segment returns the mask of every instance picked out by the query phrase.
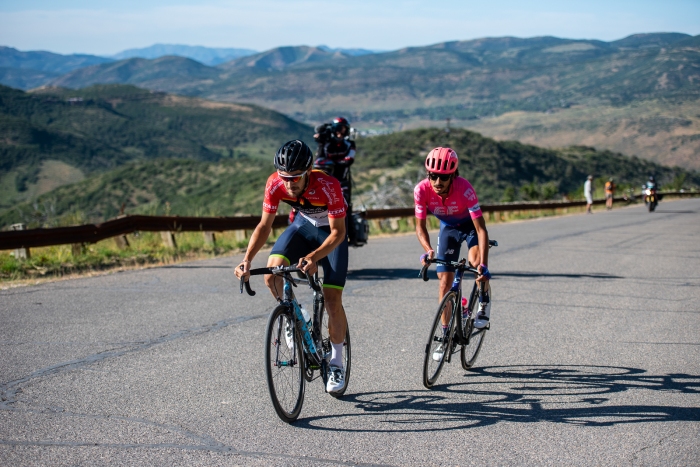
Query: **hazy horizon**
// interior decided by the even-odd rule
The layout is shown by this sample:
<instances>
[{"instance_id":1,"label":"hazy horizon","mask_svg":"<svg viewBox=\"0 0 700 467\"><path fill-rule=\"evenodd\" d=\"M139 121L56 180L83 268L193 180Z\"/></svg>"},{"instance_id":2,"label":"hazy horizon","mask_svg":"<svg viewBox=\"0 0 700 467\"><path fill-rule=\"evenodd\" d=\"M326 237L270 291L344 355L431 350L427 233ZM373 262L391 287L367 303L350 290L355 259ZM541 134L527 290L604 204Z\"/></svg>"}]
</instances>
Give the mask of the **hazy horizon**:
<instances>
[{"instance_id":1,"label":"hazy horizon","mask_svg":"<svg viewBox=\"0 0 700 467\"><path fill-rule=\"evenodd\" d=\"M20 2L0 0L0 43L21 50L44 50L63 54L82 53L109 57L125 50L163 44L198 46L213 48L237 48L263 51L282 46L299 45L325 45L331 48L361 48L375 50L397 50L405 47L429 45L449 41L508 36L521 37L554 36L569 39L617 40L638 33L675 32L700 35L700 1L674 0L662 3L649 0L590 1L583 3L569 4L548 0L529 5L515 0L494 1L487 5L451 0L429 3L412 0L388 0L379 4L365 0L357 0L351 4L329 4L320 0L291 1L279 0L210 0L197 4L189 0L155 0L148 2L130 0L108 5L98 5L88 0L27 0Z\"/></svg>"}]
</instances>

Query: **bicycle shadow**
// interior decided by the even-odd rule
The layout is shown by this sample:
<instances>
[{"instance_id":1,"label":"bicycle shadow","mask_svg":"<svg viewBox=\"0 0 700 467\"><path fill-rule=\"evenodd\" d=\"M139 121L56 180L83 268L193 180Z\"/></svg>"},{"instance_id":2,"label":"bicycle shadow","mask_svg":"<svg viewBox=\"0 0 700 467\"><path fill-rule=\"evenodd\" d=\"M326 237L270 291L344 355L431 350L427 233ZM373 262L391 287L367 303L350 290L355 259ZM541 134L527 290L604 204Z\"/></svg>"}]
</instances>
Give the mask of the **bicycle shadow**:
<instances>
[{"instance_id":1,"label":"bicycle shadow","mask_svg":"<svg viewBox=\"0 0 700 467\"><path fill-rule=\"evenodd\" d=\"M615 404L610 396L629 391L646 391L689 394L700 394L700 375L681 374L651 375L644 370L635 368L600 366L569 366L517 365L479 368L464 375L466 381L436 386L431 390L382 391L348 394L342 400L354 405L354 410L347 413L312 417L296 421L295 426L311 429L359 432L429 432L435 430L454 430L494 425L500 422L525 423L545 422L598 427L647 422L700 421L700 407L638 404ZM323 426L327 418L333 428Z\"/></svg>"},{"instance_id":2,"label":"bicycle shadow","mask_svg":"<svg viewBox=\"0 0 700 467\"><path fill-rule=\"evenodd\" d=\"M410 279L420 279L419 274L419 268L364 268L366 269L349 270L347 274L348 279L355 280L387 280ZM505 271L492 274L494 278L503 277L544 278L544 277L578 279L584 278L603 279L624 279L624 277L620 276L603 273L548 273L520 271ZM428 271L429 279L437 279L437 274L434 269Z\"/></svg>"},{"instance_id":3,"label":"bicycle shadow","mask_svg":"<svg viewBox=\"0 0 700 467\"><path fill-rule=\"evenodd\" d=\"M348 280L387 280L410 279L419 279L420 268L363 268L365 269L351 270L348 271L347 276ZM430 279L437 279L437 273L433 270L429 270L428 273Z\"/></svg>"}]
</instances>

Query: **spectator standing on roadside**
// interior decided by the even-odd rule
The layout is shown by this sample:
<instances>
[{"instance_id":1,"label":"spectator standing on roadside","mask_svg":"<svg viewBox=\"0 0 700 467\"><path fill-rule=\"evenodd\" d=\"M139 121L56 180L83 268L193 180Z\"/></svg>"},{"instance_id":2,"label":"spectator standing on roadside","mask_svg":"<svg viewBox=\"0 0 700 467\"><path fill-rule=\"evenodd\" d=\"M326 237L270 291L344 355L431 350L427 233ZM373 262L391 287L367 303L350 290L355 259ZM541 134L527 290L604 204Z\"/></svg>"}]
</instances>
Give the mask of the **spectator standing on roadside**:
<instances>
[{"instance_id":1,"label":"spectator standing on roadside","mask_svg":"<svg viewBox=\"0 0 700 467\"><path fill-rule=\"evenodd\" d=\"M587 204L586 211L588 214L592 214L592 206L593 202L592 195L592 184L593 176L589 174L586 181L584 184L584 195L586 199Z\"/></svg>"},{"instance_id":2,"label":"spectator standing on roadside","mask_svg":"<svg viewBox=\"0 0 700 467\"><path fill-rule=\"evenodd\" d=\"M605 185L606 208L607 210L611 210L613 205L614 194L616 187L614 183L614 179L611 177Z\"/></svg>"}]
</instances>

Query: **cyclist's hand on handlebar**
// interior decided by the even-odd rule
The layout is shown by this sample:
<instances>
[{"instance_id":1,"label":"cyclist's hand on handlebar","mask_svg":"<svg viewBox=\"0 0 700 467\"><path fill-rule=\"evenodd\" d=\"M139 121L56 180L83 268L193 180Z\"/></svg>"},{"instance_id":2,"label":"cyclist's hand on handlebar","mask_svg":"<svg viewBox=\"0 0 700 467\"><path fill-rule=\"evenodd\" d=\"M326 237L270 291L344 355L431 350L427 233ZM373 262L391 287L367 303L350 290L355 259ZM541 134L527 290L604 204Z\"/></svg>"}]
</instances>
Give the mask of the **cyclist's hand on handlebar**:
<instances>
[{"instance_id":1,"label":"cyclist's hand on handlebar","mask_svg":"<svg viewBox=\"0 0 700 467\"><path fill-rule=\"evenodd\" d=\"M422 255L421 254L420 260L422 265L426 265L426 260L430 260L434 259L435 255L434 249L433 251L432 249Z\"/></svg>"},{"instance_id":2,"label":"cyclist's hand on handlebar","mask_svg":"<svg viewBox=\"0 0 700 467\"><path fill-rule=\"evenodd\" d=\"M297 266L298 267L307 274L312 275L316 272L318 268L317 263L313 257L313 255L309 255L300 259Z\"/></svg>"},{"instance_id":3,"label":"cyclist's hand on handlebar","mask_svg":"<svg viewBox=\"0 0 700 467\"><path fill-rule=\"evenodd\" d=\"M247 260L243 260L234 270L236 277L243 280L247 282L249 278L250 272L249 274L251 262Z\"/></svg>"},{"instance_id":4,"label":"cyclist's hand on handlebar","mask_svg":"<svg viewBox=\"0 0 700 467\"><path fill-rule=\"evenodd\" d=\"M477 269L480 274L476 280L476 282L487 282L491 279L491 274L486 265L482 264L477 267Z\"/></svg>"}]
</instances>

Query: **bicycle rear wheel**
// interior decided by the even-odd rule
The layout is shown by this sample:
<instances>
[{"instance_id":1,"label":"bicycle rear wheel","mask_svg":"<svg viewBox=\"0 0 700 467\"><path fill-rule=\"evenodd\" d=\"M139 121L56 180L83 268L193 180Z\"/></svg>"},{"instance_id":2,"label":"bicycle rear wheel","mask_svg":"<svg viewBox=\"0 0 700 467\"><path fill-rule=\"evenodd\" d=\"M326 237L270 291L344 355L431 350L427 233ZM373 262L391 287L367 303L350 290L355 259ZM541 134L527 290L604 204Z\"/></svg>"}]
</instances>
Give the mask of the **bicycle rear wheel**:
<instances>
[{"instance_id":1,"label":"bicycle rear wheel","mask_svg":"<svg viewBox=\"0 0 700 467\"><path fill-rule=\"evenodd\" d=\"M351 344L349 326L346 319L346 332L343 350L343 364L345 371L345 383L342 389L330 394L334 397L339 398L343 396L349 384L351 368ZM328 360L330 360L330 356L332 351L330 337L328 327L328 315L324 307L320 307L318 311L321 325L321 336L323 352L324 355L328 355ZM327 375L325 371L323 379L324 385L327 381Z\"/></svg>"},{"instance_id":2,"label":"bicycle rear wheel","mask_svg":"<svg viewBox=\"0 0 700 467\"><path fill-rule=\"evenodd\" d=\"M267 325L265 345L266 375L269 392L275 411L282 420L288 423L292 423L297 419L302 408L305 390L305 384L304 373L305 369L302 345L301 335L290 310L284 305L279 305L272 311Z\"/></svg>"},{"instance_id":3,"label":"bicycle rear wheel","mask_svg":"<svg viewBox=\"0 0 700 467\"><path fill-rule=\"evenodd\" d=\"M455 323L453 310L457 310L457 295L454 291L450 291L443 298L440 304L431 329L429 338L425 348L425 353L423 369L423 383L425 387L429 389L434 385L438 378L446 360L452 351L452 339L454 332L454 323ZM443 328L443 319L448 323L447 328Z\"/></svg>"},{"instance_id":4,"label":"bicycle rear wheel","mask_svg":"<svg viewBox=\"0 0 700 467\"><path fill-rule=\"evenodd\" d=\"M472 368L478 356L486 334L487 328L481 329L476 329L474 326L474 319L477 313L478 293L476 286L473 291L469 304L471 313L470 314L470 318L467 322L464 331L465 336L470 335L468 345L463 345L461 349L461 362L463 369L468 370ZM489 294L491 300L492 298L491 289L489 287Z\"/></svg>"}]
</instances>

